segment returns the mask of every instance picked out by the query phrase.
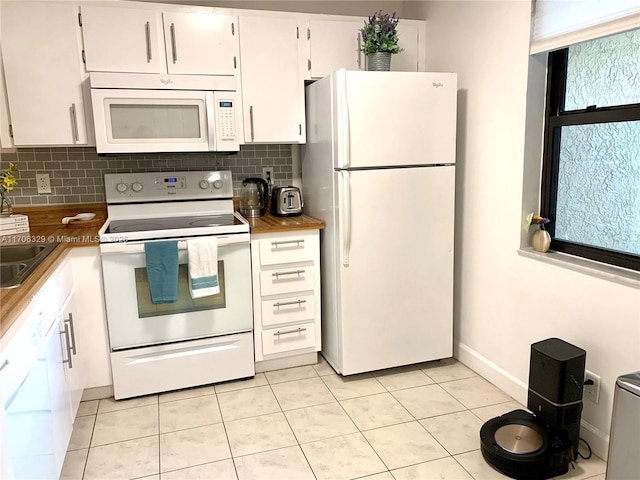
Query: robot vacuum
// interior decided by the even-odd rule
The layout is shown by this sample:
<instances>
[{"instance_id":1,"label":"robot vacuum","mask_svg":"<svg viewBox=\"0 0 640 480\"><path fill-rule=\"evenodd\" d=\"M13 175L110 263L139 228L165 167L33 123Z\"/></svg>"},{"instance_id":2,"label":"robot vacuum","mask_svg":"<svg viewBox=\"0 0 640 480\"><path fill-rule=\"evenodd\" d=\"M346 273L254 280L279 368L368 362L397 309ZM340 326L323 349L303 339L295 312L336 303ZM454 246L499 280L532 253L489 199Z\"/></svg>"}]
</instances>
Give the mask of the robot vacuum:
<instances>
[{"instance_id":1,"label":"robot vacuum","mask_svg":"<svg viewBox=\"0 0 640 480\"><path fill-rule=\"evenodd\" d=\"M551 338L531 345L528 398L527 407L530 411L516 410L487 421L480 429L481 452L487 463L504 474L517 479L546 479L567 473L569 464L577 458L586 354L583 350L557 338Z\"/></svg>"},{"instance_id":2,"label":"robot vacuum","mask_svg":"<svg viewBox=\"0 0 640 480\"><path fill-rule=\"evenodd\" d=\"M558 430L544 424L534 415L523 410L516 410L490 420L482 426L480 433L482 455L489 464L502 473L516 479L544 479L549 478L567 473L569 463L573 460L572 453L572 444L569 440L566 431Z\"/></svg>"}]
</instances>

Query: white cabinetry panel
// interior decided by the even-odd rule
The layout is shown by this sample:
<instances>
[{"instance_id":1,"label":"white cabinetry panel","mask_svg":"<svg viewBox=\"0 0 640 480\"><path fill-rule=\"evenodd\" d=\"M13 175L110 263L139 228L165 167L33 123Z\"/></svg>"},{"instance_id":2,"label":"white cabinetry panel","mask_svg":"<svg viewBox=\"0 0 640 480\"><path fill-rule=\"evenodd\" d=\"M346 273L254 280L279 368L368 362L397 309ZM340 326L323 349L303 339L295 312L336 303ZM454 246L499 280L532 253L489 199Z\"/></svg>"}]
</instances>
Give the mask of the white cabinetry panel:
<instances>
[{"instance_id":1,"label":"white cabinetry panel","mask_svg":"<svg viewBox=\"0 0 640 480\"><path fill-rule=\"evenodd\" d=\"M245 138L245 143L305 143L304 91L304 85L299 66L299 28L296 20L291 18L257 17L240 15L239 19L240 33L240 61L242 76L242 96Z\"/></svg>"},{"instance_id":2,"label":"white cabinetry panel","mask_svg":"<svg viewBox=\"0 0 640 480\"><path fill-rule=\"evenodd\" d=\"M163 73L165 69L165 54L162 33L161 11L152 9L141 9L110 7L91 5L81 5L82 29L86 58L86 67L88 71L126 72L133 73Z\"/></svg>"},{"instance_id":3,"label":"white cabinetry panel","mask_svg":"<svg viewBox=\"0 0 640 480\"><path fill-rule=\"evenodd\" d=\"M236 73L239 46L237 31L237 17L204 13L163 12L164 34L165 39L167 68L169 74L227 74L232 75Z\"/></svg>"},{"instance_id":4,"label":"white cabinetry panel","mask_svg":"<svg viewBox=\"0 0 640 480\"><path fill-rule=\"evenodd\" d=\"M255 353L257 362L279 359L317 352L321 349L320 274L320 250L318 230L304 230L252 235L252 256Z\"/></svg>"},{"instance_id":5,"label":"white cabinetry panel","mask_svg":"<svg viewBox=\"0 0 640 480\"><path fill-rule=\"evenodd\" d=\"M88 143L82 84L85 75L81 57L80 33L74 4L58 2L3 2L1 20L2 42L2 53L8 100L10 121L15 146L84 145Z\"/></svg>"},{"instance_id":6,"label":"white cabinetry panel","mask_svg":"<svg viewBox=\"0 0 640 480\"><path fill-rule=\"evenodd\" d=\"M339 68L350 70L364 70L364 54L360 51L361 41L360 29L363 27L364 17L362 21L343 21L309 20L309 51L310 61L308 66L309 78L323 78Z\"/></svg>"}]
</instances>

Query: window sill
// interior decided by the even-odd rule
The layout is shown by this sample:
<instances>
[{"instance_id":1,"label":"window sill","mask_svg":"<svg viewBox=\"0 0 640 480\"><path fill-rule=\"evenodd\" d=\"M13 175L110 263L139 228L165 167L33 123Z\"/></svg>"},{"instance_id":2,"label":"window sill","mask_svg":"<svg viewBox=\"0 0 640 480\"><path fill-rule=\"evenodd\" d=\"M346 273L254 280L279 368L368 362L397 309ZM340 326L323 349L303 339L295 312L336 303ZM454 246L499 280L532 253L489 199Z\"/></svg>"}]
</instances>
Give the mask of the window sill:
<instances>
[{"instance_id":1,"label":"window sill","mask_svg":"<svg viewBox=\"0 0 640 480\"><path fill-rule=\"evenodd\" d=\"M606 264L558 252L551 251L546 253L538 252L529 247L518 249L518 255L579 272L634 288L640 289L640 272Z\"/></svg>"}]
</instances>

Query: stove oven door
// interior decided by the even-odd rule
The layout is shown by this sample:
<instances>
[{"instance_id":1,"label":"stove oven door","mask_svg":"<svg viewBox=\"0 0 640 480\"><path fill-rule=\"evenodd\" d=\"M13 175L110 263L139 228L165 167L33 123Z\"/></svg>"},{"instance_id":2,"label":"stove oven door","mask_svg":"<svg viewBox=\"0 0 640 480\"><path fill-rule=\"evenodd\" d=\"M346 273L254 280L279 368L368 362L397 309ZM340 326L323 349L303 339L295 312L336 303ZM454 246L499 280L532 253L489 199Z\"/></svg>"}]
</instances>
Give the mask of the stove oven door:
<instances>
[{"instance_id":1,"label":"stove oven door","mask_svg":"<svg viewBox=\"0 0 640 480\"><path fill-rule=\"evenodd\" d=\"M178 299L174 303L155 305L151 303L145 263L144 242L111 243L100 245L103 271L104 287L110 343L113 351L134 347L157 345L171 342L204 338L234 333L251 331L253 324L249 234L218 235L218 276L221 290L219 294L192 300L189 290L186 241L178 240L179 254L179 270Z\"/></svg>"}]
</instances>

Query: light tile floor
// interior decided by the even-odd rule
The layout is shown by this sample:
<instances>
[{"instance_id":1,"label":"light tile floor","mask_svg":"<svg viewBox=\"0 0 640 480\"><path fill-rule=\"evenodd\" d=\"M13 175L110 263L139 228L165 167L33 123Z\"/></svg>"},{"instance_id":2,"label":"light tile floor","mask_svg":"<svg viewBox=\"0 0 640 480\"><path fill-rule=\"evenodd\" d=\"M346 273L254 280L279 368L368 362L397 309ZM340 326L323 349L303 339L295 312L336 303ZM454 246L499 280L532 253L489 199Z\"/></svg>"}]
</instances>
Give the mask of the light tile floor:
<instances>
[{"instance_id":1,"label":"light tile floor","mask_svg":"<svg viewBox=\"0 0 640 480\"><path fill-rule=\"evenodd\" d=\"M319 364L257 374L255 378L121 401L110 399L83 402L78 412L61 479L135 479L164 480L211 479L320 480L365 478L369 480L452 479L507 479L485 463L479 449L479 430L484 421L522 406L462 364L452 359L342 378L320 357ZM596 456L589 460L578 460L562 478L604 480L606 464Z\"/></svg>"}]
</instances>

